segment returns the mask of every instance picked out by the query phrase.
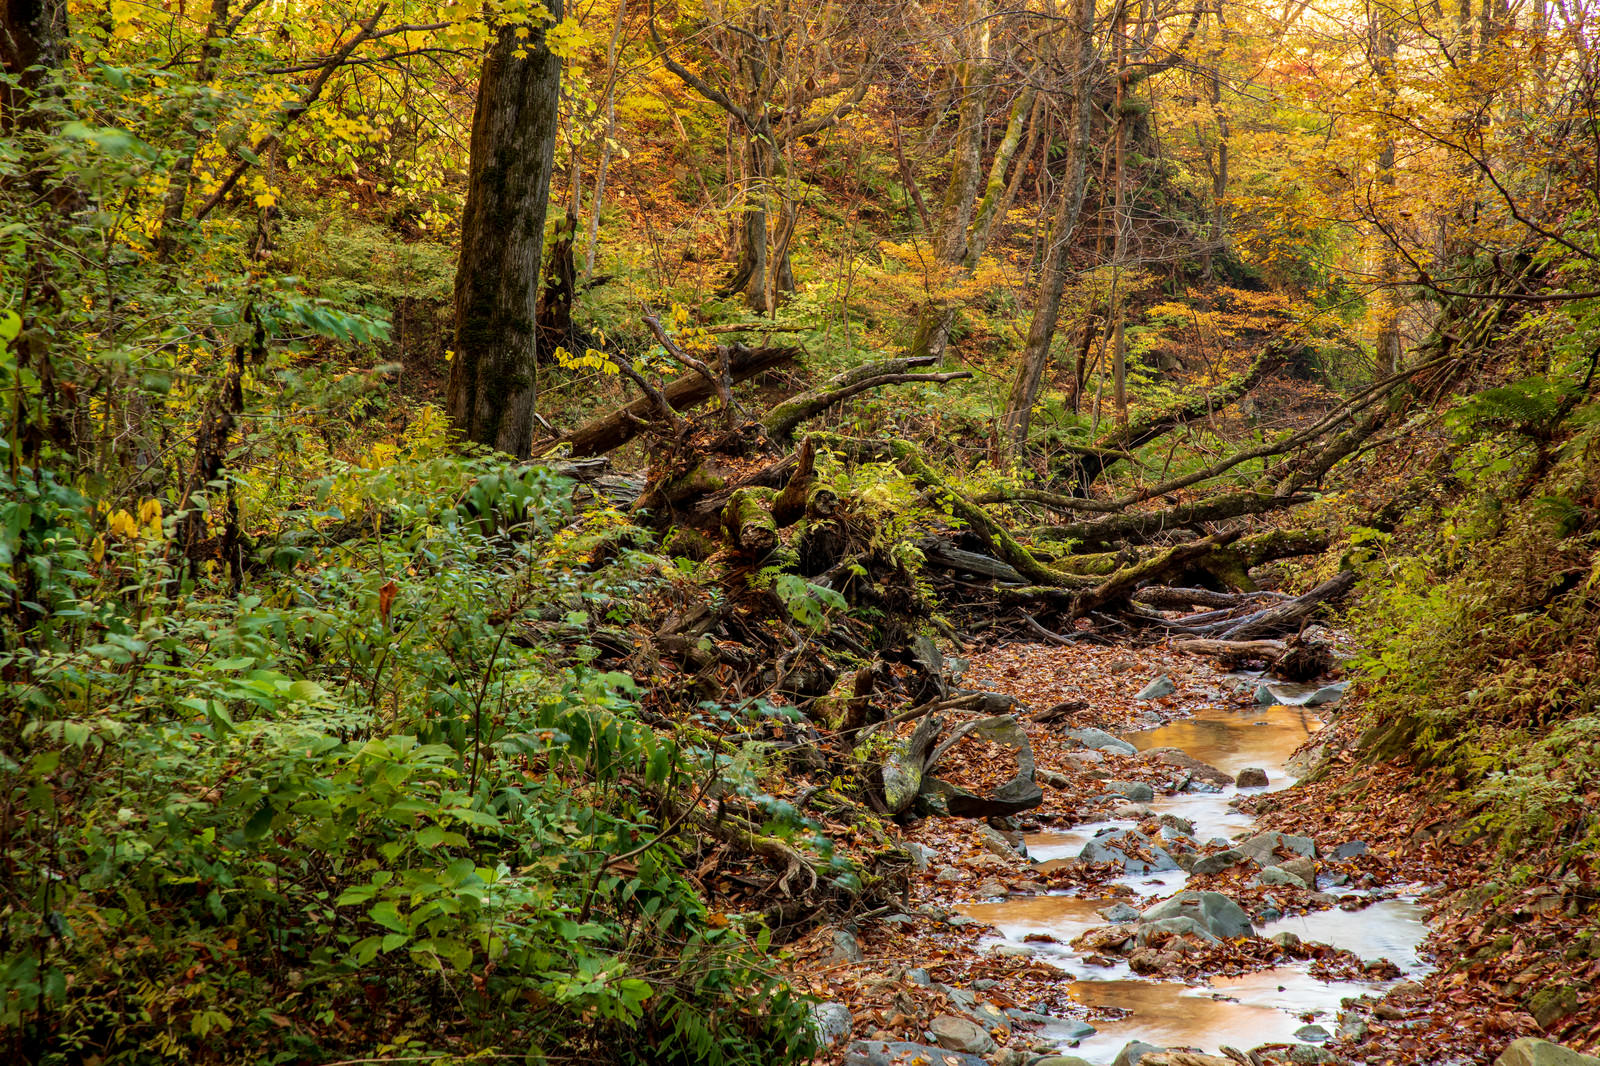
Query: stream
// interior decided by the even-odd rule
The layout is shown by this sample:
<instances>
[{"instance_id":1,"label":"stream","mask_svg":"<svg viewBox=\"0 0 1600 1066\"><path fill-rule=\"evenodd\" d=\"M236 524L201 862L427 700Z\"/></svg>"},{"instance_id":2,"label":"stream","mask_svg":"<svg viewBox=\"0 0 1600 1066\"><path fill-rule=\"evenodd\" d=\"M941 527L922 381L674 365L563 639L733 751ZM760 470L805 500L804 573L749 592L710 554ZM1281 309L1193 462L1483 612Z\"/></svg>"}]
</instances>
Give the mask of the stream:
<instances>
[{"instance_id":1,"label":"stream","mask_svg":"<svg viewBox=\"0 0 1600 1066\"><path fill-rule=\"evenodd\" d=\"M994 927L998 934L984 940L985 949L1034 955L1071 975L1071 997L1096 1013L1110 1007L1126 1013L1121 1017L1089 1019L1097 1031L1072 1043L1083 1026L1066 1021L1039 1034L1048 1041L1058 1041L1092 1063L1109 1063L1130 1040L1217 1053L1223 1044L1245 1049L1268 1043L1296 1042L1295 1032L1313 1020L1333 1033L1343 998L1380 993L1395 982L1318 980L1309 973L1309 962L1297 962L1238 977L1212 977L1209 988L1135 976L1124 961L1110 967L1091 965L1067 944L1089 928L1107 924L1097 911L1120 900L1053 894L966 905L961 911ZM1231 775L1248 766L1265 769L1270 784L1249 794L1285 789L1295 784L1285 766L1294 750L1324 724L1311 708L1276 705L1244 709L1210 708L1157 728L1122 735L1139 750L1172 746ZM1399 967L1405 980L1429 969L1417 951L1427 931L1415 897L1401 894L1352 913L1334 909L1257 924L1256 933L1266 938L1282 931L1351 951L1363 959L1386 958ZM1255 821L1229 804L1241 791L1230 785L1218 793L1164 795L1145 805L1158 815L1169 813L1194 822L1197 840L1252 835ZM1027 837L1028 854L1040 861L1075 856L1097 832L1134 825L1129 821L1101 821ZM1143 907L1182 889L1189 875L1177 871L1120 878L1142 898L1124 901ZM1023 942L1028 934L1048 934L1060 943Z\"/></svg>"}]
</instances>

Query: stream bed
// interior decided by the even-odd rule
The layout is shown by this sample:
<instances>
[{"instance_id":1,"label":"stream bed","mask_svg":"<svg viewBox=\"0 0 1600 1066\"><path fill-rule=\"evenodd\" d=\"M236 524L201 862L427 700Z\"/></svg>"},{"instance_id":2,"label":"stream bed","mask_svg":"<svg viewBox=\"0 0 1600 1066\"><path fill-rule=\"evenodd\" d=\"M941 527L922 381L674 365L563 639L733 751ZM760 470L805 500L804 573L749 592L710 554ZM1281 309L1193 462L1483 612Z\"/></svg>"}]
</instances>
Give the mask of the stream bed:
<instances>
[{"instance_id":1,"label":"stream bed","mask_svg":"<svg viewBox=\"0 0 1600 1066\"><path fill-rule=\"evenodd\" d=\"M1309 974L1309 963L1297 962L1238 977L1213 977L1207 987L1135 976L1124 961L1109 967L1092 965L1067 945L1087 929L1107 924L1098 912L1120 900L1055 894L965 905L962 912L994 927L998 934L983 942L986 949L1030 953L1071 975L1071 997L1095 1013L1115 1008L1122 1016L1090 1019L1097 1031L1074 1044L1070 1052L1094 1063L1109 1063L1130 1040L1215 1053L1224 1045L1245 1049L1268 1043L1295 1042L1295 1032L1313 1020L1332 1033L1344 998L1383 992L1393 981L1323 981ZM1292 787L1295 780L1286 770L1291 753L1324 724L1311 708L1276 705L1244 709L1208 708L1161 727L1122 735L1138 749L1176 748L1231 775L1248 766L1266 770L1268 787L1248 790L1249 795ZM1422 909L1411 895L1401 894L1352 913L1336 908L1257 924L1256 933L1266 938L1282 931L1351 951L1363 959L1385 958L1399 966L1404 980L1428 971L1418 949L1427 932ZM1193 822L1197 840L1250 835L1255 820L1229 804L1241 791L1230 785L1219 792L1160 796L1145 805L1156 814L1171 814ZM1030 856L1039 861L1076 856L1097 832L1135 824L1127 821L1103 821L1032 835L1026 841ZM1141 898L1121 900L1142 907L1182 889L1188 874L1176 871L1119 879ZM1063 1022L1058 1029L1046 1028L1040 1036L1068 1044L1077 1025ZM1029 934L1047 934L1057 942L1024 942Z\"/></svg>"}]
</instances>

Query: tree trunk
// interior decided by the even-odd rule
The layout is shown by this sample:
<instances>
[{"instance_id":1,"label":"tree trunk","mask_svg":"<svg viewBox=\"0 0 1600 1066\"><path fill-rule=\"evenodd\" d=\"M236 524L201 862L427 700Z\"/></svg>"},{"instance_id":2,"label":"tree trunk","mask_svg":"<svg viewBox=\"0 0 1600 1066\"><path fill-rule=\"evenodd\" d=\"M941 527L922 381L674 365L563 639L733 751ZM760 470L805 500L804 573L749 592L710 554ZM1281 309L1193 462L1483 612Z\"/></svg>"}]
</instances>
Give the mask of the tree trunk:
<instances>
[{"instance_id":1,"label":"tree trunk","mask_svg":"<svg viewBox=\"0 0 1600 1066\"><path fill-rule=\"evenodd\" d=\"M0 82L0 131L9 131L24 126L30 98L51 71L62 69L66 63L69 45L68 4L63 0L0 0L0 69L16 79L14 83Z\"/></svg>"},{"instance_id":2,"label":"tree trunk","mask_svg":"<svg viewBox=\"0 0 1600 1066\"><path fill-rule=\"evenodd\" d=\"M469 181L455 289L456 335L447 396L447 410L459 436L523 458L531 451L536 396L536 310L545 222L556 135L561 62L547 47L542 27L532 27L527 37L518 38L516 26L505 26L484 61L470 144ZM562 18L562 0L550 0L549 10L556 19Z\"/></svg>"},{"instance_id":3,"label":"tree trunk","mask_svg":"<svg viewBox=\"0 0 1600 1066\"><path fill-rule=\"evenodd\" d=\"M1069 156L1058 214L1050 235L1051 242L1023 355L1005 411L1002 438L1011 449L1019 449L1026 439L1032 408L1037 399L1059 317L1062 298L1070 268L1070 248L1084 202L1089 129L1094 88L1090 73L1095 61L1093 35L1095 0L1077 0L1074 32L1077 45L1073 94L1073 124L1068 141Z\"/></svg>"}]
</instances>

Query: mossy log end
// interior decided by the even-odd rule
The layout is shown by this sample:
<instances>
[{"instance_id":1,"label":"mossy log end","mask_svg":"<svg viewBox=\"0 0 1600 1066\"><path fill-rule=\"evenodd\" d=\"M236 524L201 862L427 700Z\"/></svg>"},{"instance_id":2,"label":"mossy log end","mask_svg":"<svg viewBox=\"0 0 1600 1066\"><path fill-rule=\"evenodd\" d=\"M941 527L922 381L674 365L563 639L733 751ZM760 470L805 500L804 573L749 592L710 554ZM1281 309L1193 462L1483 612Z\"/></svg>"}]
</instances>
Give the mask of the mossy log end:
<instances>
[{"instance_id":1,"label":"mossy log end","mask_svg":"<svg viewBox=\"0 0 1600 1066\"><path fill-rule=\"evenodd\" d=\"M741 552L752 557L763 558L770 554L778 544L777 526L770 508L774 493L769 489L742 489L735 492L724 509L721 524L729 542Z\"/></svg>"}]
</instances>

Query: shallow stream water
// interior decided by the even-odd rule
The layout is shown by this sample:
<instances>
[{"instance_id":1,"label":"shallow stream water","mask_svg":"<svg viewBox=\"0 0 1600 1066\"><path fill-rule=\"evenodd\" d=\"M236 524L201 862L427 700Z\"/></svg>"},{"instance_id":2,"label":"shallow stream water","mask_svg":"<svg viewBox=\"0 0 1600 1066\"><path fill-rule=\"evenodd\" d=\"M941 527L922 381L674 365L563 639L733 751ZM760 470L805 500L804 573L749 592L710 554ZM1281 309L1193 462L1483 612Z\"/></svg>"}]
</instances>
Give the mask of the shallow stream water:
<instances>
[{"instance_id":1,"label":"shallow stream water","mask_svg":"<svg viewBox=\"0 0 1600 1066\"><path fill-rule=\"evenodd\" d=\"M1090 1020L1098 1030L1070 1050L1094 1063L1109 1063L1127 1042L1136 1038L1158 1046L1194 1048L1215 1054L1224 1044L1247 1050L1265 1043L1289 1042L1310 1017L1332 1033L1343 998L1383 991L1384 982L1326 982L1310 976L1308 963L1299 962L1240 977L1215 977L1207 988L1136 977L1122 961L1109 968L1092 965L1066 945L1085 930L1106 923L1097 912L1118 899L1049 895L967 905L962 911L995 927L999 935L986 941L987 948L1030 952L1070 974L1072 998L1088 1007L1127 1010L1123 1018ZM1232 775L1244 767L1262 767L1269 777L1268 792L1294 785L1285 767L1292 752L1324 723L1311 709L1278 705L1245 709L1209 708L1158 728L1126 734L1124 738L1141 750L1173 747ZM1350 950L1364 959L1388 958L1409 978L1427 970L1417 951L1426 933L1420 906L1405 897L1380 901L1358 912L1323 911L1257 926L1258 936L1289 930L1303 938ZM1231 785L1222 792L1160 796L1146 806L1158 814L1170 813L1194 822L1197 840L1248 835L1255 821L1229 804L1240 792ZM1028 837L1029 855L1040 861L1077 855L1088 840L1105 828L1134 824L1109 820ZM1188 875L1174 872L1121 880L1149 900L1181 890ZM1057 943L1022 942L1028 934L1049 934ZM1056 1035L1047 1028L1041 1035L1047 1040L1067 1034L1065 1025Z\"/></svg>"}]
</instances>

